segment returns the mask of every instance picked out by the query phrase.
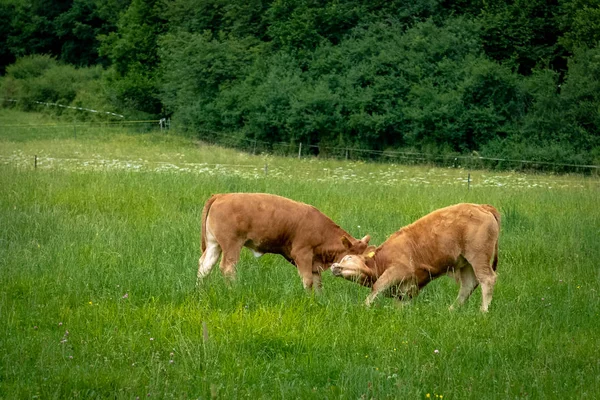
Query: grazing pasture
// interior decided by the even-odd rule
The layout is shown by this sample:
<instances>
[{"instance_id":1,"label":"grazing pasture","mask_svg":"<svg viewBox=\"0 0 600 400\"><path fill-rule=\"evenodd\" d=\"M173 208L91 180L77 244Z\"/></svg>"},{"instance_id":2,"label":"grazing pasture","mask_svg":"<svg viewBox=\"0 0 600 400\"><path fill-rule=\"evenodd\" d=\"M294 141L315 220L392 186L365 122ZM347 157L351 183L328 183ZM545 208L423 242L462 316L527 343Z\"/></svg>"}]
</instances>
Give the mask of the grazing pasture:
<instances>
[{"instance_id":1,"label":"grazing pasture","mask_svg":"<svg viewBox=\"0 0 600 400\"><path fill-rule=\"evenodd\" d=\"M71 127L39 128L48 122L43 117L0 110L0 398L236 398L493 399L596 398L600 392L600 181L596 178L471 171L471 189L467 191L467 170L305 159L282 159L267 155L251 156L159 132L135 133L124 129L79 127L75 136ZM441 278L428 285L410 305L399 308L392 299L380 298L368 309L362 304L370 289L323 274L323 294L305 293L294 267L276 254L256 259L245 249L238 265L238 280L230 286L217 270L212 272L198 289L195 284L199 254L200 214L206 198L217 192L268 192L314 205L356 238L371 234L371 244L382 244L391 233L436 209L459 202L489 203L502 213L498 275L493 301L488 314L480 314L480 288L460 310L448 311L458 289L453 279Z\"/></svg>"}]
</instances>

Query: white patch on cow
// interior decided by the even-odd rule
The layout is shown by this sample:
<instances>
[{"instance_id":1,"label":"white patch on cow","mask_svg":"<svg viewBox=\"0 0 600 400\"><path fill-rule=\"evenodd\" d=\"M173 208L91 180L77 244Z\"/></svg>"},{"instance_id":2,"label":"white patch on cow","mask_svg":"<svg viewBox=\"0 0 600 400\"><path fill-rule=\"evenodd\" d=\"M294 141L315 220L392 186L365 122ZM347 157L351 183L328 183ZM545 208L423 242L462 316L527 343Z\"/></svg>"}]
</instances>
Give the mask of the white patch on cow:
<instances>
[{"instance_id":1,"label":"white patch on cow","mask_svg":"<svg viewBox=\"0 0 600 400\"><path fill-rule=\"evenodd\" d=\"M253 249L250 249L254 256L254 257L258 258L262 256L264 253L259 252Z\"/></svg>"},{"instance_id":2,"label":"white patch on cow","mask_svg":"<svg viewBox=\"0 0 600 400\"><path fill-rule=\"evenodd\" d=\"M218 259L221 254L221 250L220 246L217 241L210 228L209 217L208 215L205 222L206 226L206 236L205 240L206 244L206 249L203 253L199 261L199 267L198 271L197 278L200 279L204 278L210 272L212 268L216 263Z\"/></svg>"}]
</instances>

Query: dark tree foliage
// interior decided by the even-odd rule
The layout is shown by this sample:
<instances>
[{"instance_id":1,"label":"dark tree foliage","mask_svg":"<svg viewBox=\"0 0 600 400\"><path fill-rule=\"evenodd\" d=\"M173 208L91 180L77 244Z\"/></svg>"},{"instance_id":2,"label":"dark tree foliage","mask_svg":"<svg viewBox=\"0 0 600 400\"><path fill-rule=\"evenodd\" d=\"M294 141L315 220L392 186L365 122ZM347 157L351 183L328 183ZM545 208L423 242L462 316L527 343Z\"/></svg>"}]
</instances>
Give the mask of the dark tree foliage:
<instances>
[{"instance_id":1,"label":"dark tree foliage","mask_svg":"<svg viewBox=\"0 0 600 400\"><path fill-rule=\"evenodd\" d=\"M9 45L9 41L15 31L12 27L12 23L11 19L15 14L15 6L12 4L7 4L3 2L0 2L0 21L4 21L0 25L0 74L4 73L6 66L15 62L18 55L14 49Z\"/></svg>"},{"instance_id":2,"label":"dark tree foliage","mask_svg":"<svg viewBox=\"0 0 600 400\"><path fill-rule=\"evenodd\" d=\"M120 16L117 26L117 31L105 36L100 37L101 43L100 54L106 56L111 62L111 68L108 78L116 103L122 108L149 114L158 114L162 107L158 95L156 75L159 64L158 49L158 37L166 31L166 22L162 17L162 2L158 0L132 0L131 4Z\"/></svg>"},{"instance_id":3,"label":"dark tree foliage","mask_svg":"<svg viewBox=\"0 0 600 400\"><path fill-rule=\"evenodd\" d=\"M95 0L31 1L0 0L0 17L7 23L0 25L0 70L29 54L48 54L60 62L80 66L103 65L104 71L67 70L51 58L30 58L11 69L2 86L2 93L30 99L35 95L80 102L91 96L47 89L60 71L79 77L80 88L102 88L102 102L128 115L169 115L181 129L212 138L220 134L238 137L241 141L298 142L313 145L353 146L384 151L402 149L446 154L473 153L539 160L590 163L599 163L600 55L600 0L418 0L409 2L402 0ZM42 71L47 62L54 66L34 77L18 77L32 70ZM96 87L89 80L97 75L99 83Z\"/></svg>"},{"instance_id":4,"label":"dark tree foliage","mask_svg":"<svg viewBox=\"0 0 600 400\"><path fill-rule=\"evenodd\" d=\"M0 62L0 73L18 57L34 54L48 54L56 57L60 60L79 66L88 66L100 63L106 65L108 60L99 56L98 51L99 47L98 36L115 30L119 13L127 7L131 0L70 0L54 1L38 0L22 1L0 0Z\"/></svg>"},{"instance_id":5,"label":"dark tree foliage","mask_svg":"<svg viewBox=\"0 0 600 400\"><path fill-rule=\"evenodd\" d=\"M251 36L261 40L265 39L267 28L265 14L273 1L253 0L171 0L164 11L165 18L169 21L169 26L174 30L181 30L193 33L202 33L207 30L214 34L223 33L231 34L237 37Z\"/></svg>"},{"instance_id":6,"label":"dark tree foliage","mask_svg":"<svg viewBox=\"0 0 600 400\"><path fill-rule=\"evenodd\" d=\"M71 1L54 1L50 3L42 0L33 0L26 3L3 1L0 6L0 13L7 17L3 21L5 36L2 41L3 52L11 55L7 58L2 60L2 67L5 68L8 63L16 58L29 54L43 53L60 54L61 44L57 39L54 21L59 15L69 9Z\"/></svg>"},{"instance_id":7,"label":"dark tree foliage","mask_svg":"<svg viewBox=\"0 0 600 400\"><path fill-rule=\"evenodd\" d=\"M70 8L56 17L54 23L56 34L61 43L60 60L77 65L109 64L107 60L98 54L98 36L115 30L119 11L128 1L74 0Z\"/></svg>"},{"instance_id":8,"label":"dark tree foliage","mask_svg":"<svg viewBox=\"0 0 600 400\"><path fill-rule=\"evenodd\" d=\"M555 69L565 67L561 61L561 54L557 42L560 32L558 28L557 18L559 6L556 0L518 0L509 2L496 0L486 2L481 14L482 28L482 35L486 52L490 57L498 61L511 61L520 74L529 75L535 67L550 67Z\"/></svg>"}]
</instances>

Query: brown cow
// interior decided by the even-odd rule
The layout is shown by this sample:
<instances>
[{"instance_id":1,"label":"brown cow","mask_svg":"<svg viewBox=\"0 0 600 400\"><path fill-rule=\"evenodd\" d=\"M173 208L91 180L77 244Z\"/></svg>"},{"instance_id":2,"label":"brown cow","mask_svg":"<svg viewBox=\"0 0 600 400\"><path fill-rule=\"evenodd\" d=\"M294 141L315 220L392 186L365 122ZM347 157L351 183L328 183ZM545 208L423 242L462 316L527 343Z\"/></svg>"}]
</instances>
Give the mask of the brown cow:
<instances>
[{"instance_id":1,"label":"brown cow","mask_svg":"<svg viewBox=\"0 0 600 400\"><path fill-rule=\"evenodd\" d=\"M231 193L213 195L206 201L202 214L202 255L199 261L198 282L208 274L222 253L220 268L223 274L231 278L235 278L235 265L239 259L242 246L251 249L257 258L266 253L280 254L297 267L305 288L310 289L314 284L318 290L321 285L321 271L326 269L347 254L362 254L367 247L370 236L366 236L360 240L355 239L325 215L312 206L275 195L259 193Z\"/></svg>"},{"instance_id":2,"label":"brown cow","mask_svg":"<svg viewBox=\"0 0 600 400\"><path fill-rule=\"evenodd\" d=\"M498 259L498 241L500 225L500 215L493 206L462 203L437 210L394 233L378 248L371 246L361 255L347 255L339 262L332 265L332 274L356 281L365 286L372 287L372 291L365 301L369 306L380 293L386 291L391 296L400 298L417 296L419 289L440 275L447 274L453 276L460 284L460 291L455 303L460 306L465 302L478 285L482 286L482 300L481 311L486 312L492 299L493 289L496 279L496 270Z\"/></svg>"}]
</instances>

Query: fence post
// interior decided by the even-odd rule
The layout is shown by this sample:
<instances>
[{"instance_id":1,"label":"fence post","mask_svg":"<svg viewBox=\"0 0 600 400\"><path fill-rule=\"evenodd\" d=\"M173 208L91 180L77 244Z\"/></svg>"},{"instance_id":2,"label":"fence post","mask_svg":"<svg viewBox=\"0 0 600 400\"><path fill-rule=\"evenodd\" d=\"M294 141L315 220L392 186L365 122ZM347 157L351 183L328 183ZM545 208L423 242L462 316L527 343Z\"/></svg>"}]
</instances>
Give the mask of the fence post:
<instances>
[{"instance_id":1,"label":"fence post","mask_svg":"<svg viewBox=\"0 0 600 400\"><path fill-rule=\"evenodd\" d=\"M37 155L34 155L34 169L37 169Z\"/></svg>"},{"instance_id":2,"label":"fence post","mask_svg":"<svg viewBox=\"0 0 600 400\"><path fill-rule=\"evenodd\" d=\"M302 148L302 144L300 141L299 146L298 155L298 159L302 158L301 157Z\"/></svg>"},{"instance_id":3,"label":"fence post","mask_svg":"<svg viewBox=\"0 0 600 400\"><path fill-rule=\"evenodd\" d=\"M470 190L470 171L468 174L468 190Z\"/></svg>"},{"instance_id":4,"label":"fence post","mask_svg":"<svg viewBox=\"0 0 600 400\"><path fill-rule=\"evenodd\" d=\"M269 175L268 174L268 164L265 164L264 168L265 176Z\"/></svg>"},{"instance_id":5,"label":"fence post","mask_svg":"<svg viewBox=\"0 0 600 400\"><path fill-rule=\"evenodd\" d=\"M345 159L348 160L348 155L349 151L348 148L346 148Z\"/></svg>"}]
</instances>

